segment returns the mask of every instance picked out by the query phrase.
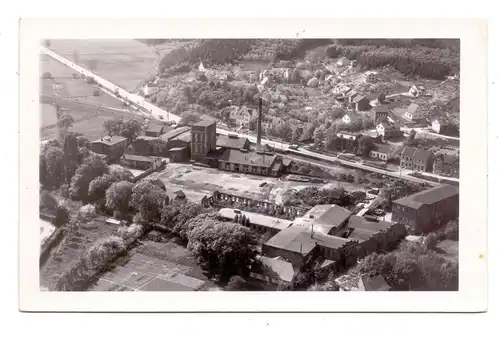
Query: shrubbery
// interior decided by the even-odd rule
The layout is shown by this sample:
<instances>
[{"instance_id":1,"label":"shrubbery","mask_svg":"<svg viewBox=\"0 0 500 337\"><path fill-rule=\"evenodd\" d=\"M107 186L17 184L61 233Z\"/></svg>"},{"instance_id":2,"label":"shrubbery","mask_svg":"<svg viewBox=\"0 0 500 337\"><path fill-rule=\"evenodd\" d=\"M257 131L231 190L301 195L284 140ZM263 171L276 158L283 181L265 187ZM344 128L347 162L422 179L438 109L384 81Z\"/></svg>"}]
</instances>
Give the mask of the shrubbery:
<instances>
[{"instance_id":1,"label":"shrubbery","mask_svg":"<svg viewBox=\"0 0 500 337\"><path fill-rule=\"evenodd\" d=\"M84 290L92 278L97 274L107 268L112 261L118 256L126 252L126 246L125 242L121 237L113 236L96 243L87 251L83 257L79 260L66 272L61 276L56 285L56 290L61 291L75 291Z\"/></svg>"}]
</instances>

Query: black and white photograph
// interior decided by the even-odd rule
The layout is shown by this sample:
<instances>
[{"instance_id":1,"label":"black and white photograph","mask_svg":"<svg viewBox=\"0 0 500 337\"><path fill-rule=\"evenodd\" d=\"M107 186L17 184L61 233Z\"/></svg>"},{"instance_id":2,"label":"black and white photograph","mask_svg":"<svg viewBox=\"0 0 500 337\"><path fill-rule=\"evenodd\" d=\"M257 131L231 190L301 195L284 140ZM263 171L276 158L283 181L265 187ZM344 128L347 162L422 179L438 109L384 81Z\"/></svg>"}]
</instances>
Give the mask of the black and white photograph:
<instances>
[{"instance_id":1,"label":"black and white photograph","mask_svg":"<svg viewBox=\"0 0 500 337\"><path fill-rule=\"evenodd\" d=\"M80 38L43 36L30 48L39 68L30 78L38 87L37 115L38 143L37 155L38 183L31 193L38 194L38 225L30 224L30 231L39 230L37 264L32 266L41 293L66 292L279 292L328 292L332 294L351 292L415 292L456 293L463 290L461 259L464 226L471 230L471 209L461 207L464 193L473 198L464 170L464 143L475 136L461 131L461 98L463 94L464 42L459 35L427 38L364 36L309 36L304 28L293 37L177 37L160 37Z\"/></svg>"}]
</instances>

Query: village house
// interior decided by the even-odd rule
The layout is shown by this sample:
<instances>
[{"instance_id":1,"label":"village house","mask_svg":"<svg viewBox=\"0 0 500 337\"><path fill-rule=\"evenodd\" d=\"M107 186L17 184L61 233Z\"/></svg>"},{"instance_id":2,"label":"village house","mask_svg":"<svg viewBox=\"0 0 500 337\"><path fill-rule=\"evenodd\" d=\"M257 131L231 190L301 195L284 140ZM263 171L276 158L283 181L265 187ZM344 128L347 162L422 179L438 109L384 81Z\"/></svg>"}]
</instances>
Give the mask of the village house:
<instances>
[{"instance_id":1,"label":"village house","mask_svg":"<svg viewBox=\"0 0 500 337\"><path fill-rule=\"evenodd\" d=\"M229 135L218 134L217 136L216 145L217 149L221 148L226 149L245 150L249 150L250 148L250 141L245 137L240 137L236 134L227 134Z\"/></svg>"},{"instance_id":2,"label":"village house","mask_svg":"<svg viewBox=\"0 0 500 337\"><path fill-rule=\"evenodd\" d=\"M431 172L433 167L434 156L432 152L424 149L411 147L407 146L403 150L400 157L401 167L402 168L410 170L417 171Z\"/></svg>"},{"instance_id":3,"label":"village house","mask_svg":"<svg viewBox=\"0 0 500 337\"><path fill-rule=\"evenodd\" d=\"M350 277L345 275L336 279L335 281L338 286L340 291L390 291L391 287L387 283L381 275L377 275L371 278L368 274L364 274L358 277Z\"/></svg>"},{"instance_id":4,"label":"village house","mask_svg":"<svg viewBox=\"0 0 500 337\"><path fill-rule=\"evenodd\" d=\"M158 137L164 133L171 130L173 129L164 125L154 124L149 124L145 130L145 136L152 137Z\"/></svg>"},{"instance_id":5,"label":"village house","mask_svg":"<svg viewBox=\"0 0 500 337\"><path fill-rule=\"evenodd\" d=\"M337 65L342 67L345 66L346 66L350 65L350 61L345 57L342 57L337 60Z\"/></svg>"},{"instance_id":6,"label":"village house","mask_svg":"<svg viewBox=\"0 0 500 337\"><path fill-rule=\"evenodd\" d=\"M445 175L454 177L459 178L459 157L451 155L444 153L436 153L433 166L433 173L439 175Z\"/></svg>"},{"instance_id":7,"label":"village house","mask_svg":"<svg viewBox=\"0 0 500 337\"><path fill-rule=\"evenodd\" d=\"M353 123L357 121L361 121L362 120L361 116L355 113L349 112L343 116L342 121L347 124Z\"/></svg>"},{"instance_id":8,"label":"village house","mask_svg":"<svg viewBox=\"0 0 500 337\"><path fill-rule=\"evenodd\" d=\"M266 116L262 118L261 126L264 133L268 134L277 130L277 128L281 127L285 122L281 117L271 116Z\"/></svg>"},{"instance_id":9,"label":"village house","mask_svg":"<svg viewBox=\"0 0 500 337\"><path fill-rule=\"evenodd\" d=\"M376 73L372 72L367 72L365 73L364 74L364 79L366 83L374 83L378 80L377 79Z\"/></svg>"},{"instance_id":10,"label":"village house","mask_svg":"<svg viewBox=\"0 0 500 337\"><path fill-rule=\"evenodd\" d=\"M453 126L450 122L450 121L444 118L437 118L433 120L432 125L432 130L437 133L440 134L447 134L451 131Z\"/></svg>"},{"instance_id":11,"label":"village house","mask_svg":"<svg viewBox=\"0 0 500 337\"><path fill-rule=\"evenodd\" d=\"M334 94L345 95L352 90L351 89L349 86L348 86L342 83L340 83L332 89L332 93Z\"/></svg>"},{"instance_id":12,"label":"village house","mask_svg":"<svg viewBox=\"0 0 500 337\"><path fill-rule=\"evenodd\" d=\"M425 94L426 92L425 88L422 86L412 85L409 90L409 93L415 97L418 97Z\"/></svg>"},{"instance_id":13,"label":"village house","mask_svg":"<svg viewBox=\"0 0 500 337\"><path fill-rule=\"evenodd\" d=\"M370 115L375 123L382 122L380 121L384 121L387 119L389 112L389 108L386 106L375 106L377 107L373 107L370 112Z\"/></svg>"},{"instance_id":14,"label":"village house","mask_svg":"<svg viewBox=\"0 0 500 337\"><path fill-rule=\"evenodd\" d=\"M422 106L418 104L414 103L411 103L406 110L404 114L404 117L409 120L413 122L419 122L426 119L423 113L424 111Z\"/></svg>"},{"instance_id":15,"label":"village house","mask_svg":"<svg viewBox=\"0 0 500 337\"><path fill-rule=\"evenodd\" d=\"M252 278L263 281L267 283L277 285L282 284L286 285L291 284L293 280L297 273L292 264L279 257L272 258L258 255L256 258L256 261L251 267L249 275Z\"/></svg>"},{"instance_id":16,"label":"village house","mask_svg":"<svg viewBox=\"0 0 500 337\"><path fill-rule=\"evenodd\" d=\"M345 96L347 97L349 103L354 103L353 101L355 97L357 97L359 95L356 90L351 90L347 92Z\"/></svg>"},{"instance_id":17,"label":"village house","mask_svg":"<svg viewBox=\"0 0 500 337\"><path fill-rule=\"evenodd\" d=\"M125 153L127 146L127 139L124 137L118 136L108 136L100 138L90 143L90 150L95 153L102 155L106 160L113 161L118 159Z\"/></svg>"},{"instance_id":18,"label":"village house","mask_svg":"<svg viewBox=\"0 0 500 337\"><path fill-rule=\"evenodd\" d=\"M283 170L283 165L280 159L275 155L262 152L250 152L246 150L242 150L226 149L218 159L219 169L233 172L248 173L270 176L279 176Z\"/></svg>"},{"instance_id":19,"label":"village house","mask_svg":"<svg viewBox=\"0 0 500 337\"><path fill-rule=\"evenodd\" d=\"M258 113L256 109L245 107L247 106L242 106L241 108L235 109L232 106L229 113L229 119L235 124L242 127L249 128L249 126L252 121L257 119L258 115Z\"/></svg>"},{"instance_id":20,"label":"village house","mask_svg":"<svg viewBox=\"0 0 500 337\"><path fill-rule=\"evenodd\" d=\"M383 121L376 126L376 130L378 135L381 135L383 140L400 137L402 133L399 127L394 124L388 123L387 121Z\"/></svg>"},{"instance_id":21,"label":"village house","mask_svg":"<svg viewBox=\"0 0 500 337\"><path fill-rule=\"evenodd\" d=\"M351 153L356 153L357 151L359 139L363 135L360 133L356 133L340 132L335 135L333 142L333 146L335 150L339 151L343 151Z\"/></svg>"},{"instance_id":22,"label":"village house","mask_svg":"<svg viewBox=\"0 0 500 337\"><path fill-rule=\"evenodd\" d=\"M356 111L368 111L373 107L370 105L370 101L366 98L366 96L361 95L357 95L352 98L352 104L353 104Z\"/></svg>"},{"instance_id":23,"label":"village house","mask_svg":"<svg viewBox=\"0 0 500 337\"><path fill-rule=\"evenodd\" d=\"M374 143L374 149L372 149L369 153L370 158L371 158L379 160L386 162L388 161L390 152L391 152L391 149L389 145L381 144Z\"/></svg>"},{"instance_id":24,"label":"village house","mask_svg":"<svg viewBox=\"0 0 500 337\"><path fill-rule=\"evenodd\" d=\"M120 165L134 169L143 170L147 170L152 168L155 169L161 166L162 162L161 158L129 154L124 154L120 159Z\"/></svg>"},{"instance_id":25,"label":"village house","mask_svg":"<svg viewBox=\"0 0 500 337\"><path fill-rule=\"evenodd\" d=\"M158 93L159 89L158 85L154 83L150 82L143 87L143 93L145 97L149 97L157 93Z\"/></svg>"},{"instance_id":26,"label":"village house","mask_svg":"<svg viewBox=\"0 0 500 337\"><path fill-rule=\"evenodd\" d=\"M397 200L393 201L392 212L392 220L402 223L414 232L419 233L431 231L439 225L445 223L458 217L459 207L459 191L457 187L449 185L440 185Z\"/></svg>"}]
</instances>

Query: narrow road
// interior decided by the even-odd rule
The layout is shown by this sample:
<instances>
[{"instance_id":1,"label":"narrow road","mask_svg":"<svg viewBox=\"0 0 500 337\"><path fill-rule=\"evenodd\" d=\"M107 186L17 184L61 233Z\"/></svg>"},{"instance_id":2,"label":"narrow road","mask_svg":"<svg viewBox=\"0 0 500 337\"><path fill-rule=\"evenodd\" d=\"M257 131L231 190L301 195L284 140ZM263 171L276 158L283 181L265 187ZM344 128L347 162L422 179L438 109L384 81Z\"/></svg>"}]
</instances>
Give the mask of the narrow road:
<instances>
[{"instance_id":1,"label":"narrow road","mask_svg":"<svg viewBox=\"0 0 500 337\"><path fill-rule=\"evenodd\" d=\"M41 52L46 54L63 64L69 67L78 73L95 78L96 82L112 92L117 92L121 97L126 99L139 105L149 112L151 117L165 121L179 122L181 118L158 107L149 102L142 97L138 95L130 93L105 79L95 74L88 70L77 65L65 58L43 46L40 47ZM422 179L410 176L403 169L403 172L392 172L373 167L347 161L341 160L337 158L309 151L305 149L295 150L289 148L290 144L286 143L262 139L261 143L275 148L284 151L303 157L322 160L328 163L340 163L346 166L357 168L362 170L374 172L398 178L421 183L425 182L435 186L439 184ZM247 135L238 133L238 137L246 137L252 144L257 142L256 136ZM219 128L217 128L217 133L226 135L235 133L233 132Z\"/></svg>"}]
</instances>

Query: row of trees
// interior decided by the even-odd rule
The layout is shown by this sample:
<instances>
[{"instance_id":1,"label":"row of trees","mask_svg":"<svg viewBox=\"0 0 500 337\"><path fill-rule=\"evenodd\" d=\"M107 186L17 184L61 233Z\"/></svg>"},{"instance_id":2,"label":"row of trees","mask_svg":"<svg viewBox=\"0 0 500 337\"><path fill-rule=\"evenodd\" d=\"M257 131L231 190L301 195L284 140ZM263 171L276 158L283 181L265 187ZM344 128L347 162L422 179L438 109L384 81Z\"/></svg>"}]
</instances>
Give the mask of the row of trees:
<instances>
[{"instance_id":1,"label":"row of trees","mask_svg":"<svg viewBox=\"0 0 500 337\"><path fill-rule=\"evenodd\" d=\"M382 275L391 287L396 290L446 291L454 291L458 290L458 263L448 260L434 250L436 243L435 238L425 239L424 243L416 242L402 242L397 250L384 254L374 254L370 255L363 260L354 268L357 273L365 273L371 276Z\"/></svg>"},{"instance_id":2,"label":"row of trees","mask_svg":"<svg viewBox=\"0 0 500 337\"><path fill-rule=\"evenodd\" d=\"M130 143L138 136L142 129L142 126L139 120L132 118L126 118L128 119L120 118L116 118L114 119L106 120L103 125L104 129L108 134L110 136L116 135L121 136L127 138L129 143Z\"/></svg>"}]
</instances>

